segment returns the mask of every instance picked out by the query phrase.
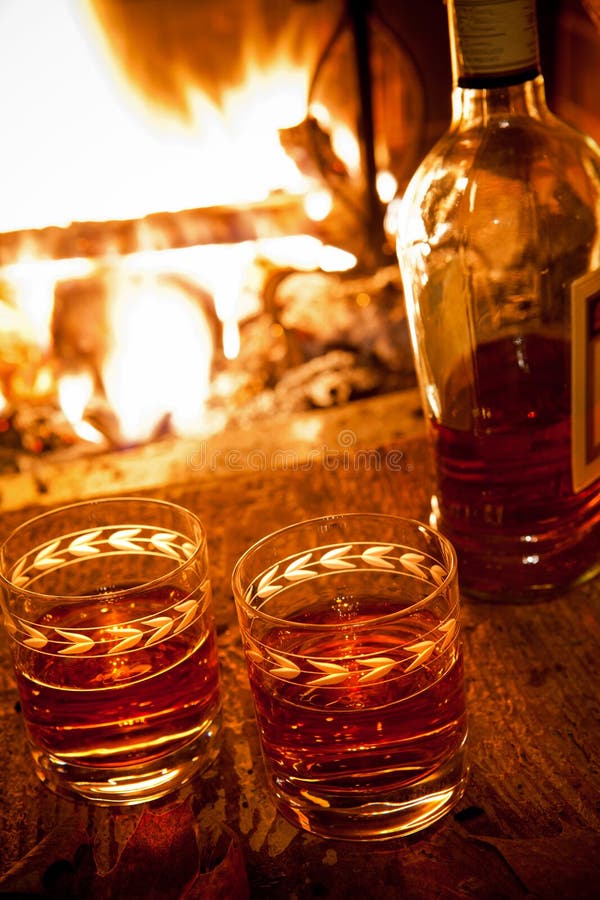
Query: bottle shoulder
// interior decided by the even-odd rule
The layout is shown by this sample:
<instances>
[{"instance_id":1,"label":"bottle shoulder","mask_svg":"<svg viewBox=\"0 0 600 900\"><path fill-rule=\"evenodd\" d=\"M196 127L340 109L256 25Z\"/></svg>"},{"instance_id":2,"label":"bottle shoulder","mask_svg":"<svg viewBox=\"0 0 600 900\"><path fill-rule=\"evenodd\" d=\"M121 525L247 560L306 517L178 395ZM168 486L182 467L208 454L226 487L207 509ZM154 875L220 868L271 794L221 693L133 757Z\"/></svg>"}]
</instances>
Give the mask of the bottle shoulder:
<instances>
[{"instance_id":1,"label":"bottle shoulder","mask_svg":"<svg viewBox=\"0 0 600 900\"><path fill-rule=\"evenodd\" d=\"M419 218L421 232L423 221L447 222L458 219L477 222L481 216L494 212L497 218L518 220L521 228L527 229L527 222L537 225L543 219L585 218L589 230L593 219L600 231L600 151L594 142L549 112L541 118L514 114L494 115L480 121L456 121L436 143L422 161L409 183L401 203L400 229L411 230Z\"/></svg>"},{"instance_id":2,"label":"bottle shoulder","mask_svg":"<svg viewBox=\"0 0 600 900\"><path fill-rule=\"evenodd\" d=\"M413 176L397 209L397 252L414 261L414 273L436 272L443 281L448 270L476 272L486 282L529 268L538 272L553 271L561 284L600 265L600 155L594 143L559 121L551 128L526 116L489 119L484 126L453 127L437 142Z\"/></svg>"},{"instance_id":3,"label":"bottle shoulder","mask_svg":"<svg viewBox=\"0 0 600 900\"><path fill-rule=\"evenodd\" d=\"M566 163L577 168L584 165L592 179L600 173L600 148L593 140L548 111L544 116L539 118L518 114L496 114L480 120L459 120L453 123L437 141L423 159L414 176L414 180L422 179L429 171L460 169L461 173L474 165L484 167L502 166L506 177L522 178L528 166L541 159L546 159L550 169L560 169Z\"/></svg>"}]
</instances>

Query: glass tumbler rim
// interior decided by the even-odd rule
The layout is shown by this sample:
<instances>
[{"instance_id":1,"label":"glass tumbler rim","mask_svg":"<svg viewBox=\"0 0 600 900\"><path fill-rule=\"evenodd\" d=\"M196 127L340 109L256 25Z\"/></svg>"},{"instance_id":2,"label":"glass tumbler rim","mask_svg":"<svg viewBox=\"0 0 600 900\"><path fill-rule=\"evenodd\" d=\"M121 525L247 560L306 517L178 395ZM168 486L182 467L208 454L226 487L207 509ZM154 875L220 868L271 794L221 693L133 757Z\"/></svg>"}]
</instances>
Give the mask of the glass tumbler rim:
<instances>
[{"instance_id":1,"label":"glass tumbler rim","mask_svg":"<svg viewBox=\"0 0 600 900\"><path fill-rule=\"evenodd\" d=\"M367 511L329 514L296 521L266 534L247 548L234 565L231 580L235 603L247 613L262 620L289 626L291 624L300 625L308 631L312 629L324 630L340 628L338 623L328 624L322 622L318 625L275 616L248 602L247 597L251 581L243 587L240 573L244 564L254 553L274 539L303 527L312 527L322 524L332 523L338 520L348 520L355 521L359 519L384 520L389 524L396 522L415 527L423 533L435 538L446 551L450 565L441 582L424 597L409 605L404 609L370 617L359 623L355 623L355 628L370 627L375 623L394 619L400 615L407 615L430 603L445 590L456 579L458 567L457 556L454 546L443 534L416 518L394 514Z\"/></svg>"},{"instance_id":2,"label":"glass tumbler rim","mask_svg":"<svg viewBox=\"0 0 600 900\"><path fill-rule=\"evenodd\" d=\"M18 584L4 574L6 548L10 541L28 528L36 525L58 514L63 514L89 507L99 508L112 503L134 503L179 511L193 520L200 530L200 540L193 539L194 551L183 561L179 561L167 572L135 586L136 590L153 588L169 580L192 565L207 544L207 534L205 526L197 514L175 502L156 498L131 495L108 495L51 507L33 516L27 518L9 532L0 542L0 586L9 591L17 591L22 598L34 599L38 602L56 602L56 595L34 590ZM106 601L116 601L130 594L132 586L103 591L102 598ZM93 595L87 594L70 594L66 596L61 593L61 602L68 604L89 602ZM102 528L107 525L97 525Z\"/></svg>"}]
</instances>

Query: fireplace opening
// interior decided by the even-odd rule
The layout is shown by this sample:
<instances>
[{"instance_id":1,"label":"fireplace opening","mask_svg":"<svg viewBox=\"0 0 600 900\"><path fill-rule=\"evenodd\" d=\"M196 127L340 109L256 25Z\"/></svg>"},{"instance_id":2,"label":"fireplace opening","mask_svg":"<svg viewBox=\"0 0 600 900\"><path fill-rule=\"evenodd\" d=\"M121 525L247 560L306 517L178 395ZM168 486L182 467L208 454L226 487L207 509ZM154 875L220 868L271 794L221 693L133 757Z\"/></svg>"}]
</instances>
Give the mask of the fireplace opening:
<instances>
[{"instance_id":1,"label":"fireplace opening","mask_svg":"<svg viewBox=\"0 0 600 900\"><path fill-rule=\"evenodd\" d=\"M0 8L0 79L11 86L0 102L7 135L0 183L0 471L15 471L26 457L73 451L90 454L143 444L174 435L200 436L264 421L265 417L333 406L409 387L415 383L392 239L392 199L401 192L422 155L448 124L450 83L445 8L438 0L403 5L386 0L116 0L5 0Z\"/></svg>"},{"instance_id":2,"label":"fireplace opening","mask_svg":"<svg viewBox=\"0 0 600 900\"><path fill-rule=\"evenodd\" d=\"M425 128L423 85L417 65L383 11L363 2L246 2L208 3L111 0L60 0L34 17L31 0L8 1L2 13L23 106L29 102L31 132L27 152L13 141L14 173L23 173L0 217L0 313L2 317L1 432L4 465L14 465L15 451L38 454L81 444L86 452L128 446L170 434L205 434L233 423L245 426L264 416L333 405L414 383L396 268L385 220L386 207L422 150Z\"/></svg>"}]
</instances>

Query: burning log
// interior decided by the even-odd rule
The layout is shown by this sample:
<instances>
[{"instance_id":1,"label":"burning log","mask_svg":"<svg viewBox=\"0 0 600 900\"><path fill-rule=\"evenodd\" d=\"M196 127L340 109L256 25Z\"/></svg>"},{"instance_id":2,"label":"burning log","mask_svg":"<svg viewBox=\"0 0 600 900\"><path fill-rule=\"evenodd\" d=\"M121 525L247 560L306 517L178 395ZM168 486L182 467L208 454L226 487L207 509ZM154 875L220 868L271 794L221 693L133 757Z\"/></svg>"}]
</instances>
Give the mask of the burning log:
<instances>
[{"instance_id":1,"label":"burning log","mask_svg":"<svg viewBox=\"0 0 600 900\"><path fill-rule=\"evenodd\" d=\"M390 266L372 275L351 277L335 274L290 272L277 274L264 292L264 313L243 325L240 356L229 367L230 378L239 377L238 401L229 415L229 424L248 426L267 417L341 405L350 401L415 386L415 374L397 266Z\"/></svg>"},{"instance_id":2,"label":"burning log","mask_svg":"<svg viewBox=\"0 0 600 900\"><path fill-rule=\"evenodd\" d=\"M104 221L74 222L65 227L52 226L0 233L0 266L17 263L22 259L68 259L77 257L98 258L111 254L125 255L142 250L158 250L190 247L211 244L232 244L264 238L315 232L315 224L306 216L302 197L273 193L265 201L245 205L208 207L188 210L157 212L135 219Z\"/></svg>"},{"instance_id":3,"label":"burning log","mask_svg":"<svg viewBox=\"0 0 600 900\"><path fill-rule=\"evenodd\" d=\"M25 454L67 450L78 437L99 449L106 446L119 447L179 431L182 411L172 398L186 400L199 433L213 425L205 418L215 415L221 423L249 421L261 410L288 412L337 405L355 399L408 386L414 380L402 305L398 270L395 264L371 273L356 268L352 275L297 269L293 253L288 261L260 255L260 247L251 267L245 253L234 260L229 246L220 249L207 247L207 258L179 271L180 255L161 255L161 266L147 269L145 254L127 262L115 251L116 237L99 238L107 223L82 223L98 237L96 265L79 270L77 266L59 266L55 282L49 284L48 363L40 369L36 354L43 352L25 331L21 343L13 341L20 315L13 302L8 274L1 304L9 340L0 367L0 389L5 402L3 444L9 455L15 444ZM143 220L116 223L119 237L131 241L128 252L145 247L176 243L197 246L203 227L213 243L218 235L210 226L225 222L231 239L243 237L242 228L273 235L273 215L283 230L297 229L302 212L298 199L278 197L278 202L227 212L226 208L157 214ZM153 380L157 362L178 340L165 340L165 319L180 322L175 310L181 311L198 344L183 357L193 361L193 373L165 399ZM148 423L128 423L129 393L118 398L120 365L109 369L120 347L129 354L132 341L147 354L144 362L135 355L136 415L146 397L151 398ZM230 275L239 263L239 282L229 284L236 305L231 314L242 338L233 356L225 338L230 320L222 301L219 309L211 278L220 278L224 267ZM75 247L59 244L49 252L75 254ZM55 231L63 241L73 230L42 229L37 236ZM32 407L30 415L19 415L22 400ZM33 380L38 370L49 378ZM133 333L129 331L134 311L136 316ZM29 275L26 265L14 271ZM187 384L196 385L188 397ZM141 395L138 381L144 371ZM168 231L177 228L176 240ZM148 226L142 240L142 224ZM188 215L193 225L185 228Z\"/></svg>"},{"instance_id":4,"label":"burning log","mask_svg":"<svg viewBox=\"0 0 600 900\"><path fill-rule=\"evenodd\" d=\"M388 262L391 251L384 232L384 206L376 196L374 183L363 177L352 177L343 162L335 153L330 135L313 116L309 116L296 126L280 130L280 139L283 147L304 174L324 183L331 192L335 211L343 215L343 231L334 242L352 251L363 264L363 268L371 271Z\"/></svg>"},{"instance_id":5,"label":"burning log","mask_svg":"<svg viewBox=\"0 0 600 900\"><path fill-rule=\"evenodd\" d=\"M392 264L370 275L355 277L323 272L303 273L288 273L286 277L279 279L272 291L265 292L265 306L281 326L302 359L313 358L334 349L343 349L357 354L362 359L372 359L385 371L396 374L403 379L412 379L414 372L398 267Z\"/></svg>"},{"instance_id":6,"label":"burning log","mask_svg":"<svg viewBox=\"0 0 600 900\"><path fill-rule=\"evenodd\" d=\"M354 219L349 216L346 202L339 193L334 198L334 208L324 222L314 222L306 213L303 197L274 192L266 201L239 206L219 206L169 212L158 212L136 219L105 221L74 222L65 227L53 226L0 233L0 267L32 260L62 260L79 258L98 259L130 254L140 251L155 251L213 245L233 245L249 241L307 234L352 253L368 268L369 260L365 259L365 222L361 220L358 208Z\"/></svg>"}]
</instances>

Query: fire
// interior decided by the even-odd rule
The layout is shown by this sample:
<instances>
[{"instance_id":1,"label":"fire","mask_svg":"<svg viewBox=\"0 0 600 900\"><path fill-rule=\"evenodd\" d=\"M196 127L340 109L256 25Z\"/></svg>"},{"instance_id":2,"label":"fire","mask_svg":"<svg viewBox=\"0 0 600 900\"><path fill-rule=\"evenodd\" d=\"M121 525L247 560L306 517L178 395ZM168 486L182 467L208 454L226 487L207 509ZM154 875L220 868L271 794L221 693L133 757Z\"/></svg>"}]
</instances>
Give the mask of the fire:
<instances>
[{"instance_id":1,"label":"fire","mask_svg":"<svg viewBox=\"0 0 600 900\"><path fill-rule=\"evenodd\" d=\"M103 436L94 426L85 419L86 408L93 395L94 389L93 379L91 373L85 371L80 373L66 373L59 378L58 385L58 394L61 407L76 434L83 440L92 443L98 444L103 442Z\"/></svg>"},{"instance_id":2,"label":"fire","mask_svg":"<svg viewBox=\"0 0 600 900\"><path fill-rule=\"evenodd\" d=\"M218 104L193 83L180 83L186 116L155 107L139 94L114 59L91 0L2 0L0 7L0 80L11 87L0 96L0 112L7 131L0 170L0 232L139 218L156 211L174 212L223 204L256 203L278 190L304 198L307 215L319 222L331 211L331 194L302 173L281 146L280 130L297 124L307 115L309 66L296 66L275 51L265 68L248 56L242 85L223 91ZM202 423L215 351L214 332L203 308L169 274L178 271L211 296L220 325L223 357L234 360L240 349L239 323L247 312L248 275L257 257L304 269L345 270L357 262L352 255L302 234L275 242L259 241L156 252L141 251L116 259L108 251L105 259L30 260L25 245L21 262L4 269L0 283L0 315L5 307L19 319L22 341L37 352L45 373L54 371L50 364L57 285L108 270L111 296L106 301L107 350L96 371L83 365L55 372L55 388L62 410L74 432L88 442L104 440L88 415L99 385L117 420L116 439L121 443L147 440L166 423L176 433L196 433ZM357 143L344 129L331 131L350 170L356 163ZM0 406L11 399L0 394Z\"/></svg>"},{"instance_id":3,"label":"fire","mask_svg":"<svg viewBox=\"0 0 600 900\"><path fill-rule=\"evenodd\" d=\"M224 91L219 106L193 84L181 85L186 97L186 117L154 107L135 90L116 64L95 15L92 0L52 0L51 4L32 0L4 0L0 6L0 80L11 88L2 92L0 111L5 127L13 125L3 142L3 164L0 168L0 230L5 231L82 221L136 218L157 210L173 211L217 204L252 202L266 197L273 188L302 193L307 184L281 146L277 130L297 123L305 116L308 89L307 72L284 61L271 61L266 73L249 60L243 89Z\"/></svg>"},{"instance_id":4,"label":"fire","mask_svg":"<svg viewBox=\"0 0 600 900\"><path fill-rule=\"evenodd\" d=\"M166 415L170 416L173 430L186 433L193 430L201 418L208 391L212 350L209 327L199 306L177 288L143 275L137 278L118 279L111 293L111 327L113 344L104 365L103 378L105 390L111 406L119 419L122 439L137 442L148 440Z\"/></svg>"}]
</instances>

